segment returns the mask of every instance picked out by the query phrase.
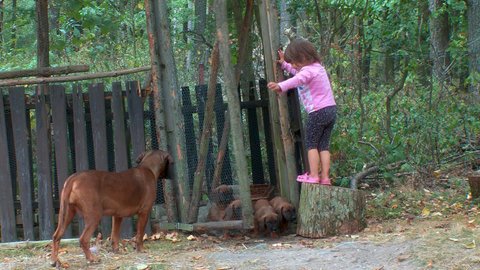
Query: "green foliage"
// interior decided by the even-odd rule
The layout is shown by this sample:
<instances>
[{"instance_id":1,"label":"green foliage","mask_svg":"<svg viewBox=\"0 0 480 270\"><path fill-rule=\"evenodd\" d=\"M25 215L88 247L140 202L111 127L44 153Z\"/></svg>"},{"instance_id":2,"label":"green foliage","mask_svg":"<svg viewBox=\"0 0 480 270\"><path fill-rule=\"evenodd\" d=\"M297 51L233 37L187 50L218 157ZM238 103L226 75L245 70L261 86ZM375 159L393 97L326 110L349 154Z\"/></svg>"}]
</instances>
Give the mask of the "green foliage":
<instances>
[{"instance_id":1,"label":"green foliage","mask_svg":"<svg viewBox=\"0 0 480 270\"><path fill-rule=\"evenodd\" d=\"M388 183L398 181L396 172L408 173L417 170L430 170L441 165L453 153L464 150L462 145L471 145L480 135L480 106L471 103L465 90L466 84L480 81L480 74L467 72L467 6L463 0L448 0L433 16L446 12L449 18L450 28L449 54L451 65L449 82L440 84L431 78L428 3L420 1L364 1L329 0L315 1L287 1L287 8L298 32L316 44L330 74L338 106L338 119L332 140L332 154L343 157L332 162L332 172L341 186L349 186L349 177L362 170L366 164L374 163L380 167L380 177ZM89 1L50 1L51 21L50 44L51 50L50 61L52 66L87 64L92 71L105 71L150 65L143 1ZM35 18L35 2L18 0L15 19L10 1L4 1L4 16L0 60L0 71L36 67ZM192 53L202 53L207 58L210 48L202 42L200 52L195 51L197 45L191 33L195 21L192 0L168 1L171 23L170 28L179 81L183 85L193 85L198 72L189 60L197 56ZM206 43L213 44L215 39L215 24L213 11L207 13L206 30L202 37ZM238 36L232 11L229 22L233 63L237 63ZM251 41L255 56L250 59L263 65L261 40L258 32L254 32ZM390 115L387 115L386 100L399 85L399 80L406 71L408 76L402 88L392 99ZM368 64L368 68L361 78L368 78L368 83L360 82L356 71ZM403 165L394 171L387 165L401 161ZM254 72L263 76L263 66ZM387 62L391 64L391 70L386 70ZM258 31L258 22L254 21L255 30ZM387 118L392 122L387 128ZM392 137L387 133L389 127ZM467 155L471 160L475 156Z\"/></svg>"}]
</instances>

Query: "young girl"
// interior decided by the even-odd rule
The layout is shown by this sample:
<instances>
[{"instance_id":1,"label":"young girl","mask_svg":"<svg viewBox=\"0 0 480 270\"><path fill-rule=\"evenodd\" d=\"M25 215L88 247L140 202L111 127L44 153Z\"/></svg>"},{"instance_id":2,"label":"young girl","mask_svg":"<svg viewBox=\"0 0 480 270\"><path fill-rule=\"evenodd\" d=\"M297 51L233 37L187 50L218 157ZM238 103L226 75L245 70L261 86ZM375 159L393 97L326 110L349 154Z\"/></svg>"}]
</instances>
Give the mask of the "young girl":
<instances>
[{"instance_id":1,"label":"young girl","mask_svg":"<svg viewBox=\"0 0 480 270\"><path fill-rule=\"evenodd\" d=\"M280 49L278 63L280 63L282 69L295 76L280 83L272 82L267 83L268 88L281 93L297 87L299 96L308 114L307 120L305 126L306 134L305 139L308 152L308 160L310 171L297 177L297 181L309 183L319 183L325 185L332 185L329 178L330 158L329 146L331 134L336 118L336 105L328 75L324 67L320 64L321 60L313 44L306 40L302 39L294 39L287 47L284 54ZM319 176L319 162L321 165L321 172Z\"/></svg>"}]
</instances>

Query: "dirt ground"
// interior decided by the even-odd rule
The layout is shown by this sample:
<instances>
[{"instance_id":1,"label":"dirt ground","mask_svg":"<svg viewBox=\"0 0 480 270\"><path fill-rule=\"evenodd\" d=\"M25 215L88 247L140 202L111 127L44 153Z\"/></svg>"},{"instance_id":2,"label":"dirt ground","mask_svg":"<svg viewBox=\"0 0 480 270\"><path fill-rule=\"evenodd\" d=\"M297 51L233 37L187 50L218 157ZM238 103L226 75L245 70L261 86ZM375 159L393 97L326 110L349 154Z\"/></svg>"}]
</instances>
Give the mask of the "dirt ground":
<instances>
[{"instance_id":1,"label":"dirt ground","mask_svg":"<svg viewBox=\"0 0 480 270\"><path fill-rule=\"evenodd\" d=\"M319 239L309 239L290 234L275 239L265 238L251 238L237 234L229 239L211 235L192 235L184 233L172 233L155 235L161 239L146 241L147 252L141 253L134 252L132 244L126 241L123 246L123 250L118 254L111 253L109 244L105 241L97 245L97 255L102 261L95 264L87 264L77 240L62 241L60 258L64 268L73 269L251 269L407 269L480 269L480 253L477 245L480 241L480 226L478 220L467 215L437 216L425 218L401 219L379 223L371 222L365 230L358 234ZM0 245L0 269L55 269L49 265L50 246L48 242Z\"/></svg>"}]
</instances>

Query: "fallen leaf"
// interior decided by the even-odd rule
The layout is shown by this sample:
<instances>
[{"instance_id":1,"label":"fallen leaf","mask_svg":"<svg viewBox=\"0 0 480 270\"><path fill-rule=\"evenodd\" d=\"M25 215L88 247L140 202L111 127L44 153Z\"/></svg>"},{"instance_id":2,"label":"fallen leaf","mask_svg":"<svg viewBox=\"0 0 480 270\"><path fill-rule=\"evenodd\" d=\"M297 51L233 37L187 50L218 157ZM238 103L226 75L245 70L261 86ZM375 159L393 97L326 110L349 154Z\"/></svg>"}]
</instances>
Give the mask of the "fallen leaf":
<instances>
[{"instance_id":1,"label":"fallen leaf","mask_svg":"<svg viewBox=\"0 0 480 270\"><path fill-rule=\"evenodd\" d=\"M459 240L460 239L453 238L449 238L447 239L454 242L458 242Z\"/></svg>"},{"instance_id":2,"label":"fallen leaf","mask_svg":"<svg viewBox=\"0 0 480 270\"><path fill-rule=\"evenodd\" d=\"M420 214L424 217L428 217L430 214L430 210L429 209L425 207L424 209L423 207L422 214Z\"/></svg>"},{"instance_id":3,"label":"fallen leaf","mask_svg":"<svg viewBox=\"0 0 480 270\"><path fill-rule=\"evenodd\" d=\"M467 244L464 244L464 247L468 249L472 249L476 248L476 245L475 240L471 240L473 241Z\"/></svg>"},{"instance_id":4,"label":"fallen leaf","mask_svg":"<svg viewBox=\"0 0 480 270\"><path fill-rule=\"evenodd\" d=\"M188 239L186 240L193 241L197 240L197 237L193 236L194 235L190 235L186 238Z\"/></svg>"},{"instance_id":5,"label":"fallen leaf","mask_svg":"<svg viewBox=\"0 0 480 270\"><path fill-rule=\"evenodd\" d=\"M403 254L405 255L401 255L397 257L397 261L399 262L402 262L410 258L410 255Z\"/></svg>"},{"instance_id":6,"label":"fallen leaf","mask_svg":"<svg viewBox=\"0 0 480 270\"><path fill-rule=\"evenodd\" d=\"M144 270L149 269L149 266L146 264L140 264L136 266L136 269L139 270Z\"/></svg>"},{"instance_id":7,"label":"fallen leaf","mask_svg":"<svg viewBox=\"0 0 480 270\"><path fill-rule=\"evenodd\" d=\"M195 260L199 260L203 257L201 256L193 256L193 259Z\"/></svg>"}]
</instances>

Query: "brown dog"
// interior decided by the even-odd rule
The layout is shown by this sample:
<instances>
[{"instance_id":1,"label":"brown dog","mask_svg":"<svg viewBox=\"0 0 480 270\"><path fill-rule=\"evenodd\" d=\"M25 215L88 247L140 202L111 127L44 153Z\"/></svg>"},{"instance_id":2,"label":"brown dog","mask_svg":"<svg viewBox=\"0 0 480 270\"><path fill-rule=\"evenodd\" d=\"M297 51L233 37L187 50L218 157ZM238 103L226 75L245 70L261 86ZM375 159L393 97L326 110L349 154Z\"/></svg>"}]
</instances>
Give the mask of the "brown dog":
<instances>
[{"instance_id":1,"label":"brown dog","mask_svg":"<svg viewBox=\"0 0 480 270\"><path fill-rule=\"evenodd\" d=\"M111 235L113 250L117 252L120 235L120 226L123 218L138 214L136 238L136 247L138 252L143 249L143 239L145 227L156 196L156 181L160 178L164 178L167 174L168 165L172 162L172 158L167 152L159 150L153 150L140 155L136 161L140 163L137 167L117 173L93 170L75 173L67 179L62 190L58 220L58 225L53 237L52 253L51 257L52 265L59 263L58 255L60 240L64 233L65 229L77 213L83 217L85 225L84 229L79 240L86 257L89 262L97 261L90 251L90 239L103 216L112 216L112 230Z\"/></svg>"},{"instance_id":2,"label":"brown dog","mask_svg":"<svg viewBox=\"0 0 480 270\"><path fill-rule=\"evenodd\" d=\"M271 204L275 211L279 216L280 224L279 226L280 232L285 232L288 228L288 223L296 221L296 211L294 206L286 199L280 196L277 196L270 200L270 204Z\"/></svg>"},{"instance_id":3,"label":"brown dog","mask_svg":"<svg viewBox=\"0 0 480 270\"><path fill-rule=\"evenodd\" d=\"M254 235L258 235L259 232L263 232L265 234L269 233L271 237L275 237L276 233L279 229L279 225L278 214L276 214L273 208L270 204L268 200L260 199L255 202L254 209L255 213L254 214Z\"/></svg>"},{"instance_id":4,"label":"brown dog","mask_svg":"<svg viewBox=\"0 0 480 270\"><path fill-rule=\"evenodd\" d=\"M210 194L210 199L213 203L217 204L220 208L224 209L235 199L234 196L233 188L231 186L222 184L224 185L219 185L218 187L214 188Z\"/></svg>"},{"instance_id":5,"label":"brown dog","mask_svg":"<svg viewBox=\"0 0 480 270\"><path fill-rule=\"evenodd\" d=\"M242 218L242 212L241 201L240 199L236 199L229 204L225 210L224 216L224 220L241 220Z\"/></svg>"}]
</instances>

